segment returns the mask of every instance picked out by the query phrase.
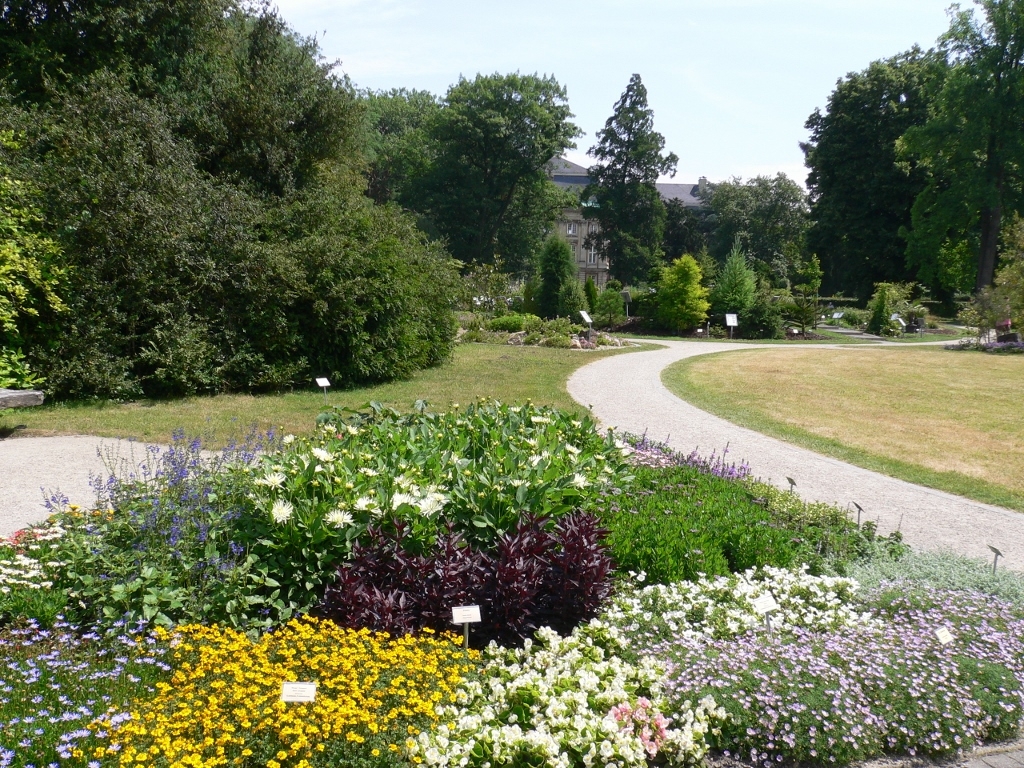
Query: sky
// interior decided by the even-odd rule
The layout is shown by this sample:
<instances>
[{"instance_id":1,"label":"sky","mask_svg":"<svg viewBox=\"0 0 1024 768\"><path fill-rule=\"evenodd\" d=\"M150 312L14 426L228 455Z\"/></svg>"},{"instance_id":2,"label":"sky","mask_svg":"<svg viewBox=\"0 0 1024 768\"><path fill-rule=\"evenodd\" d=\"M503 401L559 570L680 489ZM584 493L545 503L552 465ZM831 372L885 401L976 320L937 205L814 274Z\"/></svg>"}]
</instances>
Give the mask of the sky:
<instances>
[{"instance_id":1,"label":"sky","mask_svg":"<svg viewBox=\"0 0 1024 768\"><path fill-rule=\"evenodd\" d=\"M509 72L551 74L566 88L575 123L585 132L566 157L585 166L592 164L586 155L634 72L642 75L657 130L679 158L676 182L696 182L701 175L712 181L785 173L803 185L807 177L799 144L808 137L804 124L815 108L824 109L838 79L917 45L929 49L948 28L947 0L515 0L278 0L279 13L300 34L317 37L325 58L336 61L358 89L385 90L401 87L427 90L442 96L460 77Z\"/></svg>"}]
</instances>

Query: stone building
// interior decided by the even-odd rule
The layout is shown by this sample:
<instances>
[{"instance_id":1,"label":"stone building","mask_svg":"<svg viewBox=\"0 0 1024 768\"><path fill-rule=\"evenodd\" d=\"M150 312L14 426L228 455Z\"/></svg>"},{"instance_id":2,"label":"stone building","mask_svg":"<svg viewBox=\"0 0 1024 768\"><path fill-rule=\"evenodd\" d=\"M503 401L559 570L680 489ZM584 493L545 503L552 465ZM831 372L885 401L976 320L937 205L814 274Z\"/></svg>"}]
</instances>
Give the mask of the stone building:
<instances>
[{"instance_id":1,"label":"stone building","mask_svg":"<svg viewBox=\"0 0 1024 768\"><path fill-rule=\"evenodd\" d=\"M609 263L598 249L588 244L588 236L599 234L598 222L585 219L582 208L564 208L562 218L556 225L557 233L568 241L577 266L577 277L582 283L591 277L600 290L609 280ZM587 169L564 158L557 158L549 163L549 175L556 186L580 194L589 182ZM702 176L697 184L657 183L656 187L664 201L680 200L686 208L701 208L703 204L699 196L706 190L707 180Z\"/></svg>"}]
</instances>

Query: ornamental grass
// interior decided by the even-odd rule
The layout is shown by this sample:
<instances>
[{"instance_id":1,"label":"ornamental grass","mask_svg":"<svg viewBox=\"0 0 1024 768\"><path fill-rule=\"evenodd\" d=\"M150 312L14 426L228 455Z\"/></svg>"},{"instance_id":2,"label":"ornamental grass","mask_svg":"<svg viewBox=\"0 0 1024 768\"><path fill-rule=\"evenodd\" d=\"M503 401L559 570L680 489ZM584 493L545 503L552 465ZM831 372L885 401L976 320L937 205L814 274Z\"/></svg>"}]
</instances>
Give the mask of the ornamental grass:
<instances>
[{"instance_id":1,"label":"ornamental grass","mask_svg":"<svg viewBox=\"0 0 1024 768\"><path fill-rule=\"evenodd\" d=\"M308 618L294 620L255 641L232 629L192 625L156 632L169 642L175 670L169 682L158 683L156 696L138 703L130 721L115 727L100 720L92 728L111 731L108 755L115 755L120 766L162 765L177 768L237 765L276 768L370 765L401 761L401 743L436 725L438 705L454 703L456 687L476 669L477 652L461 650L456 635L425 633L395 639L383 633L341 628L331 622ZM282 682L317 682L317 696L313 703L281 702Z\"/></svg>"}]
</instances>

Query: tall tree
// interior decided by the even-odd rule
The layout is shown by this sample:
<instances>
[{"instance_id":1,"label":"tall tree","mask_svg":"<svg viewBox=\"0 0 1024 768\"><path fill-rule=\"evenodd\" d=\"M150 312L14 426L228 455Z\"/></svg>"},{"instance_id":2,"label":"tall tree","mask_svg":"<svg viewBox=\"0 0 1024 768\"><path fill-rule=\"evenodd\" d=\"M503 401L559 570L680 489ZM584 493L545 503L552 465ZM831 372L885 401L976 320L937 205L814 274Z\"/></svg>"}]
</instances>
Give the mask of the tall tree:
<instances>
[{"instance_id":1,"label":"tall tree","mask_svg":"<svg viewBox=\"0 0 1024 768\"><path fill-rule=\"evenodd\" d=\"M799 261L803 250L808 221L808 210L806 192L782 172L774 177L758 176L744 183L739 178L713 185L707 199L714 227L710 250L717 260L722 261L737 245L745 251L758 273L779 283L788 283L791 271Z\"/></svg>"},{"instance_id":2,"label":"tall tree","mask_svg":"<svg viewBox=\"0 0 1024 768\"><path fill-rule=\"evenodd\" d=\"M567 242L557 235L551 235L544 244L540 256L540 289L537 301L541 316L548 318L556 317L559 313L559 300L564 284L575 280L576 266Z\"/></svg>"},{"instance_id":3,"label":"tall tree","mask_svg":"<svg viewBox=\"0 0 1024 768\"><path fill-rule=\"evenodd\" d=\"M492 263L497 253L506 265L516 270L531 262L566 201L546 176L545 168L548 161L575 146L573 140L580 132L572 121L565 90L554 78L515 74L478 75L473 81L462 79L448 91L441 108L427 126L427 135L433 143L431 167L404 197L403 204L429 216L438 232L447 239L452 256L466 263Z\"/></svg>"},{"instance_id":4,"label":"tall tree","mask_svg":"<svg viewBox=\"0 0 1024 768\"><path fill-rule=\"evenodd\" d=\"M822 289L828 293L845 292L867 301L876 282L899 282L913 279L913 272L906 262L906 242L900 235L900 228L910 226L912 204L925 185L926 175L914 162L906 162L897 157L897 140L912 127L922 125L928 117L929 89L944 76L944 59L916 48L892 58L874 62L863 71L846 75L831 94L825 112L816 109L806 122L811 138L802 145L807 164L811 226L807 236L808 250L819 255L824 273Z\"/></svg>"},{"instance_id":5,"label":"tall tree","mask_svg":"<svg viewBox=\"0 0 1024 768\"><path fill-rule=\"evenodd\" d=\"M666 216L662 248L664 258L671 263L685 254L696 254L707 247L706 216L702 213L686 207L677 199L672 199L665 202Z\"/></svg>"},{"instance_id":6,"label":"tall tree","mask_svg":"<svg viewBox=\"0 0 1024 768\"><path fill-rule=\"evenodd\" d=\"M660 175L674 175L678 158L674 153L663 154L665 139L653 129L653 112L648 105L647 92L638 74L633 74L625 91L615 105L613 113L597 136L598 143L587 152L598 162L589 169L590 182L583 193L584 198L595 203L584 208L585 215L600 222L599 246L609 262L611 274L626 284L645 280L661 260L661 250L666 218L666 210L655 185Z\"/></svg>"},{"instance_id":7,"label":"tall tree","mask_svg":"<svg viewBox=\"0 0 1024 768\"><path fill-rule=\"evenodd\" d=\"M403 89L365 94L368 141L368 196L379 204L403 199L412 181L425 173L429 165L430 155L426 127L440 109L437 98L431 92Z\"/></svg>"},{"instance_id":8,"label":"tall tree","mask_svg":"<svg viewBox=\"0 0 1024 768\"><path fill-rule=\"evenodd\" d=\"M976 291L993 283L997 263L999 239L1004 213L1024 209L1024 83L1024 0L976 0L981 12L954 10L951 27L939 44L950 61L949 72L937 94L927 123L909 130L901 142L907 157L916 159L928 172L928 182L912 208L912 228L908 234L908 258L926 282L942 282L949 288L965 288L972 275ZM974 252L973 265L963 257Z\"/></svg>"}]
</instances>

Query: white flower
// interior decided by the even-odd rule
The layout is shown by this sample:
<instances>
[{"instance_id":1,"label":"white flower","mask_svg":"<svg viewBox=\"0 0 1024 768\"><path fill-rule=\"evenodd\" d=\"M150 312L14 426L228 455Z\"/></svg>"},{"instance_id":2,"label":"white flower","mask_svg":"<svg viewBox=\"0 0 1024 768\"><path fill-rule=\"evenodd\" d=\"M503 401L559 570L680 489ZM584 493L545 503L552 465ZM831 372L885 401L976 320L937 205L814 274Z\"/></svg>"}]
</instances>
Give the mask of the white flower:
<instances>
[{"instance_id":1,"label":"white flower","mask_svg":"<svg viewBox=\"0 0 1024 768\"><path fill-rule=\"evenodd\" d=\"M363 467L358 471L362 474L369 477L373 477L378 475L377 471L371 468L367 467Z\"/></svg>"},{"instance_id":2,"label":"white flower","mask_svg":"<svg viewBox=\"0 0 1024 768\"><path fill-rule=\"evenodd\" d=\"M341 528L350 525L353 519L350 512L340 509L336 509L326 515L325 520L331 525L337 528Z\"/></svg>"},{"instance_id":3,"label":"white flower","mask_svg":"<svg viewBox=\"0 0 1024 768\"><path fill-rule=\"evenodd\" d=\"M581 489L585 488L589 483L586 477L579 473L575 473L569 484L575 487Z\"/></svg>"},{"instance_id":4,"label":"white flower","mask_svg":"<svg viewBox=\"0 0 1024 768\"><path fill-rule=\"evenodd\" d=\"M292 504L286 500L278 499L274 503L270 513L273 520L277 523L282 524L287 522L293 514L294 509Z\"/></svg>"},{"instance_id":5,"label":"white flower","mask_svg":"<svg viewBox=\"0 0 1024 768\"><path fill-rule=\"evenodd\" d=\"M433 492L428 494L419 500L418 505L422 514L428 517L432 516L441 510L447 501L445 496L437 492Z\"/></svg>"},{"instance_id":6,"label":"white flower","mask_svg":"<svg viewBox=\"0 0 1024 768\"><path fill-rule=\"evenodd\" d=\"M330 463L334 461L335 457L329 452L320 448L313 448L312 451L313 455L321 462Z\"/></svg>"},{"instance_id":7,"label":"white flower","mask_svg":"<svg viewBox=\"0 0 1024 768\"><path fill-rule=\"evenodd\" d=\"M546 417L540 416L531 416L531 422L535 424L546 424L551 423L551 419Z\"/></svg>"},{"instance_id":8,"label":"white flower","mask_svg":"<svg viewBox=\"0 0 1024 768\"><path fill-rule=\"evenodd\" d=\"M271 488L279 488L286 482L287 478L282 472L273 472L255 480L253 484L264 486Z\"/></svg>"},{"instance_id":9,"label":"white flower","mask_svg":"<svg viewBox=\"0 0 1024 768\"><path fill-rule=\"evenodd\" d=\"M581 452L580 449L570 444L566 444L564 449L574 456L578 455Z\"/></svg>"},{"instance_id":10,"label":"white flower","mask_svg":"<svg viewBox=\"0 0 1024 768\"><path fill-rule=\"evenodd\" d=\"M392 508L397 509L404 504L415 505L417 502L417 497L404 493L396 493L392 498Z\"/></svg>"},{"instance_id":11,"label":"white flower","mask_svg":"<svg viewBox=\"0 0 1024 768\"><path fill-rule=\"evenodd\" d=\"M367 511L373 508L375 505L373 500L366 496L358 498L354 505L355 509L359 511Z\"/></svg>"},{"instance_id":12,"label":"white flower","mask_svg":"<svg viewBox=\"0 0 1024 768\"><path fill-rule=\"evenodd\" d=\"M288 434L283 437L282 441L284 445L289 445L293 443L295 439L295 436L291 434Z\"/></svg>"}]
</instances>

